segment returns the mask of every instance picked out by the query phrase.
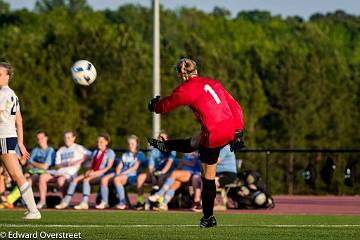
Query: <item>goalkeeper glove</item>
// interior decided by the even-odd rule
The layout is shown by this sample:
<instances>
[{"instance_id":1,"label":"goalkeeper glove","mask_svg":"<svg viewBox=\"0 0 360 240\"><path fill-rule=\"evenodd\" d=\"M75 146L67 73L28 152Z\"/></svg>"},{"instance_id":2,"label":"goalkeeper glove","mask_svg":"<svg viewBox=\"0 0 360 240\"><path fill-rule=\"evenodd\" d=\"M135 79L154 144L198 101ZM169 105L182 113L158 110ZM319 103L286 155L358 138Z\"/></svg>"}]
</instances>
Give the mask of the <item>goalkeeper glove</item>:
<instances>
[{"instance_id":1,"label":"goalkeeper glove","mask_svg":"<svg viewBox=\"0 0 360 240\"><path fill-rule=\"evenodd\" d=\"M153 98L149 101L148 108L150 112L154 112L155 111L155 107L156 103L160 100L160 96L155 96L157 97Z\"/></svg>"},{"instance_id":2,"label":"goalkeeper glove","mask_svg":"<svg viewBox=\"0 0 360 240\"><path fill-rule=\"evenodd\" d=\"M230 149L233 153L235 150L235 152L239 151L244 148L245 148L245 144L243 140L243 132L240 130L235 130L235 138L230 143Z\"/></svg>"}]
</instances>

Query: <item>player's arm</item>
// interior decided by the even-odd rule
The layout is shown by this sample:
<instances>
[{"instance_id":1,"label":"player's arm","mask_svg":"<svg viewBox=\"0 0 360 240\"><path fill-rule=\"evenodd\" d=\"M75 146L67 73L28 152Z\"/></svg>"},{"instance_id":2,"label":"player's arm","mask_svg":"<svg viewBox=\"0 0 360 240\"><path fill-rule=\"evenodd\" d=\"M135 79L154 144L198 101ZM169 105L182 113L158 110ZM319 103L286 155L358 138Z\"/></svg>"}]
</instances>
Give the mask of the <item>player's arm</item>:
<instances>
[{"instance_id":1,"label":"player's arm","mask_svg":"<svg viewBox=\"0 0 360 240\"><path fill-rule=\"evenodd\" d=\"M28 162L27 158L23 156L17 156L19 161L22 166L25 166Z\"/></svg>"},{"instance_id":2,"label":"player's arm","mask_svg":"<svg viewBox=\"0 0 360 240\"><path fill-rule=\"evenodd\" d=\"M186 91L185 87L181 84L179 87L174 90L170 96L165 97L161 99L155 104L154 108L154 112L157 113L165 113L169 112L177 107L187 105L191 104L190 103L189 95Z\"/></svg>"},{"instance_id":3,"label":"player's arm","mask_svg":"<svg viewBox=\"0 0 360 240\"><path fill-rule=\"evenodd\" d=\"M131 173L135 171L137 171L137 169L138 169L140 165L140 161L138 160L137 159L136 163L125 171L124 170L123 174L127 174Z\"/></svg>"},{"instance_id":4,"label":"player's arm","mask_svg":"<svg viewBox=\"0 0 360 240\"><path fill-rule=\"evenodd\" d=\"M67 164L66 163L62 163L61 160L61 155L60 151L62 150L58 150L56 153L55 162L55 168L58 169L64 167L66 167Z\"/></svg>"},{"instance_id":5,"label":"player's arm","mask_svg":"<svg viewBox=\"0 0 360 240\"><path fill-rule=\"evenodd\" d=\"M173 161L172 159L169 159L165 165L160 172L161 172L162 175L166 174L170 169L172 165Z\"/></svg>"},{"instance_id":6,"label":"player's arm","mask_svg":"<svg viewBox=\"0 0 360 240\"><path fill-rule=\"evenodd\" d=\"M70 161L69 164L69 166L73 166L80 165L89 160L91 160L91 152L86 149L83 147L82 146L82 150L81 150L83 155L82 156L80 159Z\"/></svg>"},{"instance_id":7,"label":"player's arm","mask_svg":"<svg viewBox=\"0 0 360 240\"><path fill-rule=\"evenodd\" d=\"M28 159L30 155L26 149L26 148L23 142L23 123L22 116L20 111L17 111L16 113L16 117L15 121L17 134L18 141L18 145L21 153L24 158L27 159Z\"/></svg>"},{"instance_id":8,"label":"player's arm","mask_svg":"<svg viewBox=\"0 0 360 240\"><path fill-rule=\"evenodd\" d=\"M45 163L40 163L33 161L29 164L33 166L32 167L43 169L45 170L49 168L49 164Z\"/></svg>"},{"instance_id":9,"label":"player's arm","mask_svg":"<svg viewBox=\"0 0 360 240\"><path fill-rule=\"evenodd\" d=\"M105 173L111 169L113 165L114 161L114 159L109 159L105 168L95 171L94 170L91 174L91 176L96 176L101 175Z\"/></svg>"},{"instance_id":10,"label":"player's arm","mask_svg":"<svg viewBox=\"0 0 360 240\"><path fill-rule=\"evenodd\" d=\"M122 161L120 161L115 170L115 172L118 176L120 174L122 169L124 165Z\"/></svg>"},{"instance_id":11,"label":"player's arm","mask_svg":"<svg viewBox=\"0 0 360 240\"><path fill-rule=\"evenodd\" d=\"M88 157L84 154L85 155L81 158L76 160L73 160L66 163L68 163L67 166L75 166L83 163L83 161L84 163L87 158L88 160Z\"/></svg>"},{"instance_id":12,"label":"player's arm","mask_svg":"<svg viewBox=\"0 0 360 240\"><path fill-rule=\"evenodd\" d=\"M150 175L152 175L154 172L155 164L155 160L154 151L151 151L150 154L148 164L148 170Z\"/></svg>"}]
</instances>

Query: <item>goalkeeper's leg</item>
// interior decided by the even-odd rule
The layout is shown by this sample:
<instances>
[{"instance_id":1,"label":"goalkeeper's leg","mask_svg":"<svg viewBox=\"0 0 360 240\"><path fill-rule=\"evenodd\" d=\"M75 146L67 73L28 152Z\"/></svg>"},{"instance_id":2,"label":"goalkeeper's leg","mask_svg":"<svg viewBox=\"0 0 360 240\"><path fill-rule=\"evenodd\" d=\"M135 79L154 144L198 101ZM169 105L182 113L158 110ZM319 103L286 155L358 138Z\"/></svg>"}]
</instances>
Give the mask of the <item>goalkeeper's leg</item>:
<instances>
[{"instance_id":1,"label":"goalkeeper's leg","mask_svg":"<svg viewBox=\"0 0 360 240\"><path fill-rule=\"evenodd\" d=\"M198 150L199 143L200 139L200 133L196 133L191 137L193 138L183 139L165 140L149 139L149 141L150 145L158 149L163 152L175 151L179 152L188 153Z\"/></svg>"}]
</instances>

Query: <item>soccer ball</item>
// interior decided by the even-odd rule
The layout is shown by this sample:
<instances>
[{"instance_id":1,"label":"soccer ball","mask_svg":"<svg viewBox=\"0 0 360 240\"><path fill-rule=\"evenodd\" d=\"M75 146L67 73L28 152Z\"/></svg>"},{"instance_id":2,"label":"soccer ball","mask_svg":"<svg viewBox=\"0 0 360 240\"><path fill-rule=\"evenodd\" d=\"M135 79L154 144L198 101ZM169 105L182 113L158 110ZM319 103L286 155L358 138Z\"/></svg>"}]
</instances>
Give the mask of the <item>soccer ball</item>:
<instances>
[{"instance_id":1,"label":"soccer ball","mask_svg":"<svg viewBox=\"0 0 360 240\"><path fill-rule=\"evenodd\" d=\"M90 62L86 60L79 60L75 62L71 68L72 77L75 83L81 85L88 86L94 82L96 78L97 74L96 70L93 64Z\"/></svg>"}]
</instances>

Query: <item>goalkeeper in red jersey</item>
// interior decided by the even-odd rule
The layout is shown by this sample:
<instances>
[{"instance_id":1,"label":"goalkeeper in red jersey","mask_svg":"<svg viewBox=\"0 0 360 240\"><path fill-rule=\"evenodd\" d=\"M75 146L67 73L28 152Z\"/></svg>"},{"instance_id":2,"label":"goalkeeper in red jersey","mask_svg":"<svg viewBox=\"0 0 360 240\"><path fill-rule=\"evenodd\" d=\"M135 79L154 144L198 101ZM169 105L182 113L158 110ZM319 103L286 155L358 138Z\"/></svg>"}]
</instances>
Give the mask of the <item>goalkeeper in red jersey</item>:
<instances>
[{"instance_id":1,"label":"goalkeeper in red jersey","mask_svg":"<svg viewBox=\"0 0 360 240\"><path fill-rule=\"evenodd\" d=\"M202 163L202 179L203 185L202 194L203 212L204 216L200 219L200 227L212 227L216 226L216 220L213 214L214 202L216 195L215 177L216 173L216 166L218 159L220 150L226 145L230 143L231 148L234 152L240 149L244 146L242 139L242 132L244 127L243 114L241 107L227 91L223 87L218 81L198 76L196 64L192 59L180 59L176 67L178 77L181 82L179 86L174 90L170 96L161 98L158 96L152 99L149 103L149 111L157 113L166 113L180 106L187 106L192 109L201 125L201 129L200 133L195 133L190 139L169 140L165 141L154 139L149 139L149 143L163 152L168 152L172 150L180 152L192 152L199 149L199 157Z\"/></svg>"}]
</instances>

